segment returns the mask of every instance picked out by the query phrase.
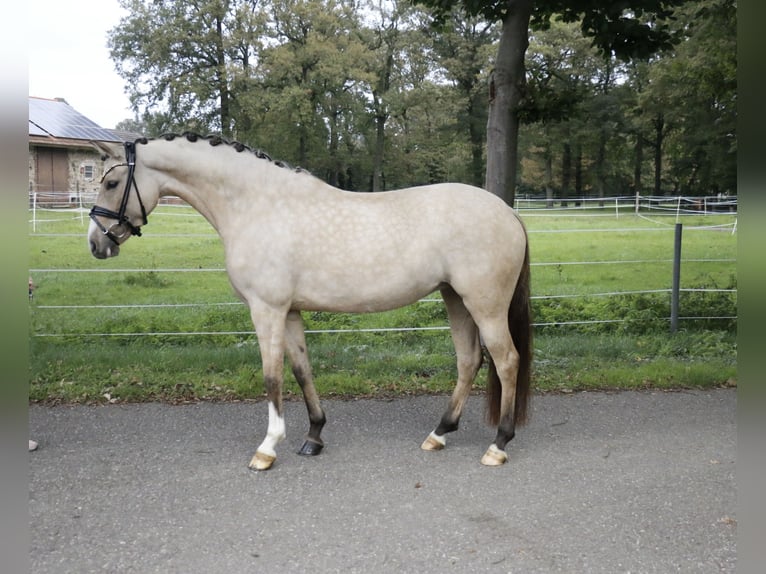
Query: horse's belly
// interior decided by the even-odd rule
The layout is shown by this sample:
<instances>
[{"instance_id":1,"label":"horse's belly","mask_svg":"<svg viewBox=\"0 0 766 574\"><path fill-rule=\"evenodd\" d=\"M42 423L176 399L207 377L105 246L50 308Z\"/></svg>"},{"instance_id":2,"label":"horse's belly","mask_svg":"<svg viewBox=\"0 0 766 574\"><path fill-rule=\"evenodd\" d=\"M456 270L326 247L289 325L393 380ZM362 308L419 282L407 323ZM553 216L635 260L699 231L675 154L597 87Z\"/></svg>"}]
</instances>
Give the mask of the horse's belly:
<instances>
[{"instance_id":1,"label":"horse's belly","mask_svg":"<svg viewBox=\"0 0 766 574\"><path fill-rule=\"evenodd\" d=\"M305 310L349 312L376 312L398 308L412 303L439 288L443 281L440 274L421 269L419 273L411 273L406 270L383 266L376 268L358 269L350 268L341 273L334 274L324 273L320 270L302 277L296 288L293 298L293 308Z\"/></svg>"}]
</instances>

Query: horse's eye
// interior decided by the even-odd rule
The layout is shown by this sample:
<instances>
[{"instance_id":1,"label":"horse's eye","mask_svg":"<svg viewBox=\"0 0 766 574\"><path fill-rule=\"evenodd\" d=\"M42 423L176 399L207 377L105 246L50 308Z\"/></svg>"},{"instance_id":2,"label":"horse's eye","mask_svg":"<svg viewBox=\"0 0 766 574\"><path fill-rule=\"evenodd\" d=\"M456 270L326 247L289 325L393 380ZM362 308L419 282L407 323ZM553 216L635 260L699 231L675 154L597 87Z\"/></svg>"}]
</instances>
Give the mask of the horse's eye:
<instances>
[{"instance_id":1,"label":"horse's eye","mask_svg":"<svg viewBox=\"0 0 766 574\"><path fill-rule=\"evenodd\" d=\"M110 189L109 190L113 189L117 187L119 182L116 180L108 180L106 184L106 189Z\"/></svg>"}]
</instances>

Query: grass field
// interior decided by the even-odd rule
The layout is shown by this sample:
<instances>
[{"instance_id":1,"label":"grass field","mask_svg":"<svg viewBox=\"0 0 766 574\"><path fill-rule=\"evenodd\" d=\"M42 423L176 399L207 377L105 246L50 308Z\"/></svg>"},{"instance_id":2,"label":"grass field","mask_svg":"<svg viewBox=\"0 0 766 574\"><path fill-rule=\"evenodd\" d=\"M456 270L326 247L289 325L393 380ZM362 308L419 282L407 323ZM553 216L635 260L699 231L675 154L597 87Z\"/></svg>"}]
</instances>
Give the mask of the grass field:
<instances>
[{"instance_id":1,"label":"grass field","mask_svg":"<svg viewBox=\"0 0 766 574\"><path fill-rule=\"evenodd\" d=\"M225 399L259 398L263 395L257 349L246 308L235 299L223 268L223 249L211 226L186 207L163 206L153 213L142 237L130 239L117 258L99 262L90 256L85 239L87 218L71 211L38 211L30 227L29 264L37 288L30 304L30 400L60 402ZM670 336L668 324L675 219L670 217L604 216L602 211L575 215L534 213L524 217L529 231L536 328L534 384L539 391L615 388L677 388L736 384L736 319L702 319L713 316L736 317L736 292L683 292L681 313L681 331ZM455 377L454 354L447 330L362 332L358 329L446 327L446 314L437 296L413 306L386 313L363 315L304 313L309 331L308 340L318 388L323 396L378 395L450 391ZM729 227L735 216L684 216L682 288L736 289L736 236ZM288 375L287 392L295 395L297 387ZM636 292L628 295L606 297L603 293ZM482 372L476 386L484 385Z\"/></svg>"}]
</instances>

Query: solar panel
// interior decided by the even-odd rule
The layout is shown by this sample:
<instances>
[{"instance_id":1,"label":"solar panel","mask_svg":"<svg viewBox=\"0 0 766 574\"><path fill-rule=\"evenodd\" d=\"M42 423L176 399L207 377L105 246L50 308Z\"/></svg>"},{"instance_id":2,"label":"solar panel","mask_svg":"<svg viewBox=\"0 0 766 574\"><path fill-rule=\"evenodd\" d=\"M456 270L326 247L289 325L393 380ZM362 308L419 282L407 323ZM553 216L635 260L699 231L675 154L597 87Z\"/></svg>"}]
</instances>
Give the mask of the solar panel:
<instances>
[{"instance_id":1,"label":"solar panel","mask_svg":"<svg viewBox=\"0 0 766 574\"><path fill-rule=\"evenodd\" d=\"M32 121L30 119L29 124L29 135L41 136L45 136L50 135L46 131Z\"/></svg>"},{"instance_id":2,"label":"solar panel","mask_svg":"<svg viewBox=\"0 0 766 574\"><path fill-rule=\"evenodd\" d=\"M63 101L34 98L29 98L30 135L50 135L54 137L88 140L105 141L122 141L110 130L102 128ZM33 126L41 133L32 133Z\"/></svg>"}]
</instances>

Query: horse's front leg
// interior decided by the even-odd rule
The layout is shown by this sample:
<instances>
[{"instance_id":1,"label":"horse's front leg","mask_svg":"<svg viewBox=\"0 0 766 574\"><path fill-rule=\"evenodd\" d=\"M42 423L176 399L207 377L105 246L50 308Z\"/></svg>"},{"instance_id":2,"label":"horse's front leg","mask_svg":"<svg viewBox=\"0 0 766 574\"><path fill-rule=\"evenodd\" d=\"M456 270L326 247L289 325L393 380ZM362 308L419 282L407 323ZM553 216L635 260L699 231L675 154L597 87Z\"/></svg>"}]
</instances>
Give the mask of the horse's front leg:
<instances>
[{"instance_id":1,"label":"horse's front leg","mask_svg":"<svg viewBox=\"0 0 766 574\"><path fill-rule=\"evenodd\" d=\"M266 436L258 448L249 465L252 470L267 470L272 466L276 458L276 446L286 437L282 395L285 341L285 313L269 311L250 310L256 330L262 359L264 381L268 402L268 427Z\"/></svg>"},{"instance_id":2,"label":"horse's front leg","mask_svg":"<svg viewBox=\"0 0 766 574\"><path fill-rule=\"evenodd\" d=\"M303 455L318 455L323 448L324 444L321 438L321 432L326 421L325 415L321 407L318 395L313 382L313 378L309 361L305 336L303 321L299 311L292 311L288 313L286 325L286 346L288 357L292 366L293 373L302 390L308 413L310 426L308 433L299 453Z\"/></svg>"}]
</instances>

